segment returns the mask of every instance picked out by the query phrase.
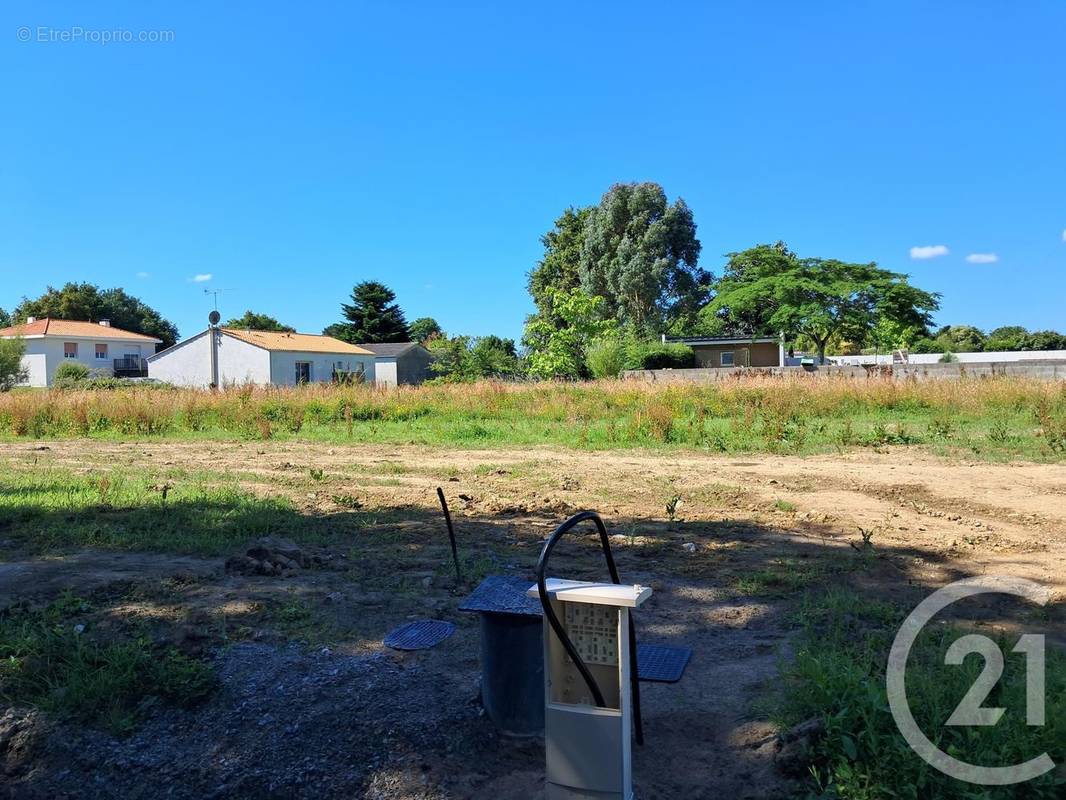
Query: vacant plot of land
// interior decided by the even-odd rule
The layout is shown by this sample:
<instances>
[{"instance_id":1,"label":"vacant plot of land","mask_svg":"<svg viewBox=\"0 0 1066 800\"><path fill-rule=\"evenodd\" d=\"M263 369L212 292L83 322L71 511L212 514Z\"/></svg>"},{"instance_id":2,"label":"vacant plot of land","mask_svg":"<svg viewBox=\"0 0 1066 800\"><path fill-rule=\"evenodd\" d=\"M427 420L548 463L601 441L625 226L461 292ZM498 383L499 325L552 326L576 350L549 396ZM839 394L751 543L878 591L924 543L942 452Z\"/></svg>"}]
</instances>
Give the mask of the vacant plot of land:
<instances>
[{"instance_id":1,"label":"vacant plot of land","mask_svg":"<svg viewBox=\"0 0 1066 800\"><path fill-rule=\"evenodd\" d=\"M1066 384L1007 378L973 379L919 383L877 378L859 379L770 378L754 376L714 385L621 382L514 384L489 382L412 387L384 391L366 386L340 387L236 388L220 393L167 388L106 391L18 391L0 395L0 436L23 438L158 438L274 440L445 445L465 448L550 445L595 450L653 447L665 452L696 449L717 454L758 452L806 454L901 445L923 445L942 453L991 460L1024 459L1054 462L1066 458Z\"/></svg>"},{"instance_id":2,"label":"vacant plot of land","mask_svg":"<svg viewBox=\"0 0 1066 800\"><path fill-rule=\"evenodd\" d=\"M544 764L540 742L500 739L478 707L477 621L456 611L464 595L486 574L531 575L542 539L573 511L592 507L606 516L623 580L651 584L656 593L637 621L641 641L691 645L696 653L681 683L643 685L647 744L635 752L635 774L641 798L781 797L831 784L845 797L878 797L888 769L903 782L918 759L892 753L884 713L854 720L831 704L876 683L880 649L902 614L936 586L970 574L1027 576L1053 587L1057 601L1048 609L1015 608L1009 603L961 608L957 622L1006 635L1022 624L1066 641L1059 601L1066 591L1066 465L1003 463L944 457L893 444L801 458L788 454L736 456L630 450L593 453L544 447L458 450L423 446L257 441L80 441L15 441L0 446L0 618L0 692L9 708L0 719L0 789L18 797L137 797L279 797L482 798L538 796ZM458 632L434 650L404 655L381 648L383 633L411 618L451 619ZM301 567L274 574L248 574L225 563L266 535L291 539L301 551ZM824 740L794 763L775 737L779 727L822 712L838 713ZM597 579L605 572L591 537L562 544L555 563L565 577ZM465 575L457 586L434 490L442 485L456 516ZM1058 796L1050 782L1031 796ZM931 789L922 796L969 797ZM48 669L47 684L30 679ZM112 676L106 687L88 678Z\"/></svg>"}]
</instances>

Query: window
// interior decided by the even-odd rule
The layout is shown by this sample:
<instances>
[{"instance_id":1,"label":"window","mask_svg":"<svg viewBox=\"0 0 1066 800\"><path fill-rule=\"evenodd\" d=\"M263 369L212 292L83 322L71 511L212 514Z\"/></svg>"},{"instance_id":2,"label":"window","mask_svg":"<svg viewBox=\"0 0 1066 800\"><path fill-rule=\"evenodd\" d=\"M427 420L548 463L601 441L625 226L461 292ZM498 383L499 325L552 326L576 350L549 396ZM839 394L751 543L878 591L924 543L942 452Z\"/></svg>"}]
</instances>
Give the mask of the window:
<instances>
[{"instance_id":1,"label":"window","mask_svg":"<svg viewBox=\"0 0 1066 800\"><path fill-rule=\"evenodd\" d=\"M78 346L76 342L64 342L64 359L76 359L78 356Z\"/></svg>"},{"instance_id":2,"label":"window","mask_svg":"<svg viewBox=\"0 0 1066 800\"><path fill-rule=\"evenodd\" d=\"M101 360L107 359L108 355L108 348L107 344L103 344L97 343L95 346L95 355L96 359Z\"/></svg>"},{"instance_id":3,"label":"window","mask_svg":"<svg viewBox=\"0 0 1066 800\"><path fill-rule=\"evenodd\" d=\"M720 354L720 365L723 367L730 367L734 366L734 351L725 351Z\"/></svg>"},{"instance_id":4,"label":"window","mask_svg":"<svg viewBox=\"0 0 1066 800\"><path fill-rule=\"evenodd\" d=\"M312 378L312 367L311 362L301 361L295 362L295 375L296 383L299 384L309 383Z\"/></svg>"}]
</instances>

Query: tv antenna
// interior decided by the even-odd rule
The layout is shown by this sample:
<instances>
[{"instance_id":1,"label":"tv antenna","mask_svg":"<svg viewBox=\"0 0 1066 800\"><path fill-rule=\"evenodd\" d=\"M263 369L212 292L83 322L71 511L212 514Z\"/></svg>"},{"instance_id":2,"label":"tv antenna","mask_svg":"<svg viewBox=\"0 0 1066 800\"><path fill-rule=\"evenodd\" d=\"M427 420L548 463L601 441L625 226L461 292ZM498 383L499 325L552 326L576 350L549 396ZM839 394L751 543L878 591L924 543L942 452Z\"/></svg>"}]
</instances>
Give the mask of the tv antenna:
<instances>
[{"instance_id":1,"label":"tv antenna","mask_svg":"<svg viewBox=\"0 0 1066 800\"><path fill-rule=\"evenodd\" d=\"M224 289L216 289L204 288L202 292L206 295L213 295L214 311L218 311L218 301L219 295L232 290Z\"/></svg>"}]
</instances>

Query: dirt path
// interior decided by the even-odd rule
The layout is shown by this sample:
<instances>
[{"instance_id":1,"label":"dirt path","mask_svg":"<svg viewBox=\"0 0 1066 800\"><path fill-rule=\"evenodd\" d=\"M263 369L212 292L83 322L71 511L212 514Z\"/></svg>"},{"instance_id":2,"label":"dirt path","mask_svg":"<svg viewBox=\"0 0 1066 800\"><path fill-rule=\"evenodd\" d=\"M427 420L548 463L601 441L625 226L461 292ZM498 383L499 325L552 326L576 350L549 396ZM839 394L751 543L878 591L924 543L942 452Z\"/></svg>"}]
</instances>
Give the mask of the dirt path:
<instances>
[{"instance_id":1,"label":"dirt path","mask_svg":"<svg viewBox=\"0 0 1066 800\"><path fill-rule=\"evenodd\" d=\"M546 531L575 509L596 508L608 518L624 579L653 585L655 597L639 616L642 641L690 645L695 655L681 683L643 685L648 745L635 751L636 784L643 798L782 798L788 784L774 768L774 728L754 710L789 643L789 591L836 577L835 565L854 558L865 530L878 557L853 579L907 602L956 576L987 573L1020 575L1043 581L1066 595L1066 466L949 462L909 449L815 457L667 455L637 452L589 453L548 449L455 451L420 447L239 443L107 443L78 441L0 447L0 469L146 472L173 482L224 476L259 496L287 496L301 514L344 518L345 503L402 517L360 530L369 547L378 540L401 573L380 577L359 568L302 571L278 578L227 575L219 559L89 551L35 558L18 542L0 543L0 608L16 598L52 595L63 589L116 595L105 604L111 617L165 620L184 631L201 616L223 621L230 643L194 630L223 681L218 695L197 712L156 711L130 740L117 740L99 731L59 725L34 712L13 710L7 719L7 779L17 797L128 797L166 787L170 797L449 798L540 797L543 773L541 744L499 739L477 705L477 626L457 609L462 596L447 581L434 488L446 487L465 549L490 562L486 571L528 576ZM456 635L436 649L411 657L382 649L379 638L389 627L420 615L455 620ZM566 563L572 577L595 576L602 568L596 553L579 549ZM771 583L746 589L753 575ZM672 520L666 504L680 495ZM113 588L140 583L136 593Z\"/></svg>"}]
</instances>

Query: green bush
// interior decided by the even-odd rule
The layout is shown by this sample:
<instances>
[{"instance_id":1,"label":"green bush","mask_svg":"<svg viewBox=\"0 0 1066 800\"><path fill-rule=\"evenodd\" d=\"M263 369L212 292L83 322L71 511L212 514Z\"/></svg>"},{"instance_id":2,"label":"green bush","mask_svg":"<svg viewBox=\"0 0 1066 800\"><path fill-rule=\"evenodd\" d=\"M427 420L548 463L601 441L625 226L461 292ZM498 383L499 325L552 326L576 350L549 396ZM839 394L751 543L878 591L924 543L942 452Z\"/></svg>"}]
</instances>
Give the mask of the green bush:
<instances>
[{"instance_id":1,"label":"green bush","mask_svg":"<svg viewBox=\"0 0 1066 800\"><path fill-rule=\"evenodd\" d=\"M627 347L626 369L678 369L695 367L695 355L693 349L686 345L678 343L636 342Z\"/></svg>"},{"instance_id":2,"label":"green bush","mask_svg":"<svg viewBox=\"0 0 1066 800\"><path fill-rule=\"evenodd\" d=\"M69 361L64 361L56 370L54 377L54 385L59 388L73 388L89 378L90 372L89 368L85 365L77 362Z\"/></svg>"},{"instance_id":3,"label":"green bush","mask_svg":"<svg viewBox=\"0 0 1066 800\"><path fill-rule=\"evenodd\" d=\"M586 363L591 374L596 378L616 378L626 368L626 344L617 337L597 340L589 346L586 352Z\"/></svg>"}]
</instances>

